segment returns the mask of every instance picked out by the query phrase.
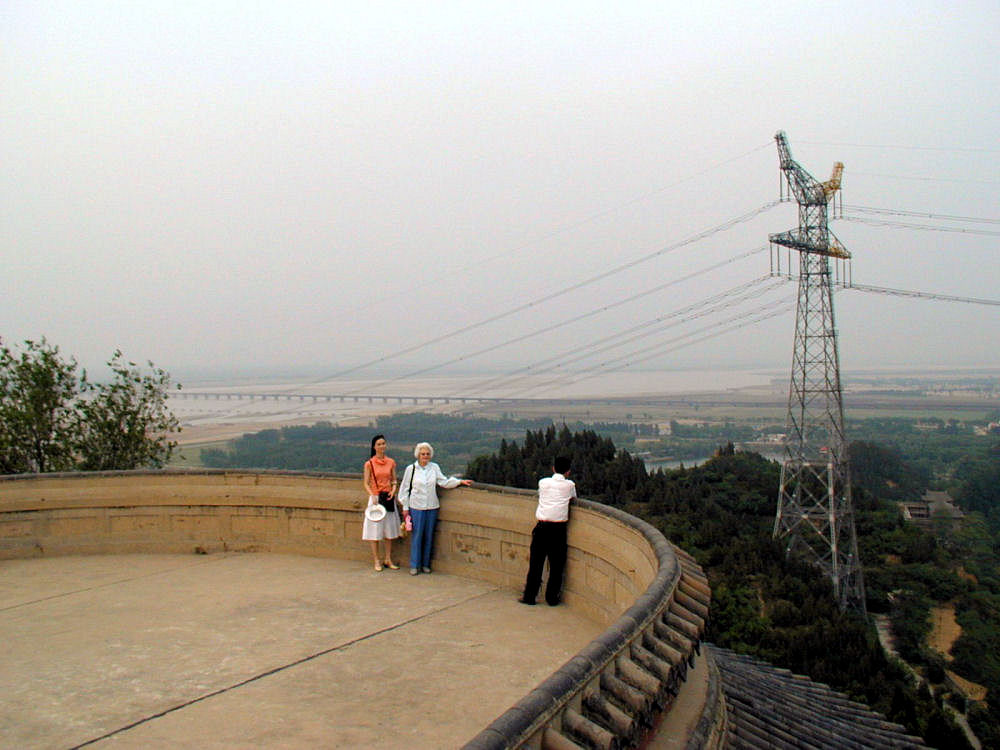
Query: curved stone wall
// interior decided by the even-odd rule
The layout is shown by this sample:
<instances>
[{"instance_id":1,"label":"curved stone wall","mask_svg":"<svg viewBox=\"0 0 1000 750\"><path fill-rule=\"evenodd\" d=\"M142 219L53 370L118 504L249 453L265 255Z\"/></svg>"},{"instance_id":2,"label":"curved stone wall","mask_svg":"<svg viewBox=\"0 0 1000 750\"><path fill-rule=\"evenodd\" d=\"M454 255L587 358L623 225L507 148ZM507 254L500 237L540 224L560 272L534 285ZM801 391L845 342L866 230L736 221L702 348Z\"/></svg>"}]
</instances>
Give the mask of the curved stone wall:
<instances>
[{"instance_id":1,"label":"curved stone wall","mask_svg":"<svg viewBox=\"0 0 1000 750\"><path fill-rule=\"evenodd\" d=\"M468 748L533 747L625 747L637 742L656 715L668 709L696 652L708 612L709 592L706 580L692 558L668 543L652 526L617 510L581 499L573 511L564 601L608 630L469 743ZM367 560L369 552L360 539L365 496L358 475L257 471L163 471L16 476L0 478L0 558L74 554L248 551L290 553ZM535 492L483 485L445 491L436 539L435 566L440 570L518 590L524 582L532 526Z\"/></svg>"}]
</instances>

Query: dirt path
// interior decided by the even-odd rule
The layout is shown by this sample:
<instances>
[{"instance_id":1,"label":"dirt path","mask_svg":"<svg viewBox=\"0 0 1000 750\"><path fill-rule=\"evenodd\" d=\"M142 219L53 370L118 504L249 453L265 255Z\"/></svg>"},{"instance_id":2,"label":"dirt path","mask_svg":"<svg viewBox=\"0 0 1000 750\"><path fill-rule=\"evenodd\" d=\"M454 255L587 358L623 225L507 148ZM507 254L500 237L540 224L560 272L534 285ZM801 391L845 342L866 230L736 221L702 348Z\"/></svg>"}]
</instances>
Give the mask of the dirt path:
<instances>
[{"instance_id":1,"label":"dirt path","mask_svg":"<svg viewBox=\"0 0 1000 750\"><path fill-rule=\"evenodd\" d=\"M948 604L941 606L933 607L931 611L932 626L928 638L928 646L942 655L949 662L953 660L950 652L952 647L962 633L961 626L956 622L954 605Z\"/></svg>"}]
</instances>

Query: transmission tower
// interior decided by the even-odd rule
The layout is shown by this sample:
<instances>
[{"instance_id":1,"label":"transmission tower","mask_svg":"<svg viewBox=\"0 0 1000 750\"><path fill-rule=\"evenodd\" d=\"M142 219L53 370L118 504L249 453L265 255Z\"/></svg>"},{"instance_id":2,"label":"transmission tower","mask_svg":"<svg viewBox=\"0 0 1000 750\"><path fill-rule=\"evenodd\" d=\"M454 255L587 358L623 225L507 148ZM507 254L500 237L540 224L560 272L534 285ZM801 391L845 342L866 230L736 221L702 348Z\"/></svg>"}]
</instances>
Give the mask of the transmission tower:
<instances>
[{"instance_id":1,"label":"transmission tower","mask_svg":"<svg viewBox=\"0 0 1000 750\"><path fill-rule=\"evenodd\" d=\"M853 515L836 329L834 323L831 259L846 263L851 257L828 228L828 206L840 187L843 164L836 162L830 181L818 182L793 159L784 131L775 135L783 178L782 197L794 197L798 204L799 228L770 236L770 242L799 252L799 279L794 348L788 404L786 436L774 533L775 538L787 539L787 553L800 553L819 566L831 580L841 609L856 608L865 613L864 588Z\"/></svg>"}]
</instances>

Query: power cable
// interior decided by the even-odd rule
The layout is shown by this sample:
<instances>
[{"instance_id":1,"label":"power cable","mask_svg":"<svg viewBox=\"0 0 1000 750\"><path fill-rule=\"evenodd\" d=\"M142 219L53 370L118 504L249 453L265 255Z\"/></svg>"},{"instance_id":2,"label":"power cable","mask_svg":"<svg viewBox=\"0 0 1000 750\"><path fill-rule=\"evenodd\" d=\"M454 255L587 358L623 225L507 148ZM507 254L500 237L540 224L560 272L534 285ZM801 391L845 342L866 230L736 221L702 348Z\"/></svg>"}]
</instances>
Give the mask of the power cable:
<instances>
[{"instance_id":1,"label":"power cable","mask_svg":"<svg viewBox=\"0 0 1000 750\"><path fill-rule=\"evenodd\" d=\"M314 385L341 377L428 347L544 304L643 263L701 240L750 220L781 203L781 201L771 201L749 212L687 238L602 272L554 292L514 307L481 320L458 328L393 352L309 382L307 385Z\"/></svg>"},{"instance_id":2,"label":"power cable","mask_svg":"<svg viewBox=\"0 0 1000 750\"><path fill-rule=\"evenodd\" d=\"M845 290L852 290L889 295L942 301L957 302L990 306L1000 306L1000 300L996 300L949 295L934 293L896 289L853 283L849 284L839 283L836 285Z\"/></svg>"},{"instance_id":3,"label":"power cable","mask_svg":"<svg viewBox=\"0 0 1000 750\"><path fill-rule=\"evenodd\" d=\"M680 178L668 184L651 190L605 209L595 212L577 220L562 224L516 246L484 258L479 258L445 271L450 274L457 274L499 259L507 259L537 244L574 230L605 217L612 215L630 206L641 203L653 197L720 168L743 159L759 151L770 148L772 144L768 141L742 153L711 164L703 169ZM403 289L407 282L399 282L391 285L384 293L391 299L395 299ZM367 364L354 369L344 371L306 384L321 383L367 366Z\"/></svg>"},{"instance_id":4,"label":"power cable","mask_svg":"<svg viewBox=\"0 0 1000 750\"><path fill-rule=\"evenodd\" d=\"M849 147L879 149L890 149L922 151L960 152L983 153L1000 153L1000 149L992 148L966 147L911 146L887 144L882 145L876 144L867 144L836 142L824 142L803 140L799 142L803 144L839 147Z\"/></svg>"},{"instance_id":5,"label":"power cable","mask_svg":"<svg viewBox=\"0 0 1000 750\"><path fill-rule=\"evenodd\" d=\"M579 220L559 226L536 238L512 249L483 258L451 270L450 273L459 273L480 264L503 258L508 258L512 255L532 246L610 215L630 206L643 202L654 196L690 181L721 167L740 160L761 150L770 148L773 144L769 141L741 154L710 165L704 169L681 178L667 185L652 190L611 207L589 215Z\"/></svg>"},{"instance_id":6,"label":"power cable","mask_svg":"<svg viewBox=\"0 0 1000 750\"><path fill-rule=\"evenodd\" d=\"M614 340L611 344L597 349L587 350L575 356L570 356L566 353L556 357L550 357L549 361L558 360L551 366L538 372L551 372L581 360L661 332L667 329L708 316L718 311L741 303L771 290L766 289L749 294L743 293L741 297L726 299L726 293L721 293L700 302L689 305L674 312L628 330L635 330L658 323L667 322L654 330L625 339L621 335L605 337L602 341ZM659 343L634 350L597 366L604 366L663 345ZM695 331L672 339L668 343L699 333ZM767 276L742 286L749 287L761 283ZM557 383L560 377L542 384ZM541 386L537 385L528 386L528 390ZM706 330L717 324L711 324Z\"/></svg>"},{"instance_id":7,"label":"power cable","mask_svg":"<svg viewBox=\"0 0 1000 750\"><path fill-rule=\"evenodd\" d=\"M896 289L856 283L852 281L834 280L830 282L836 290L855 290L865 292L905 297L991 306L1000 306L1000 300L986 299L919 291ZM799 280L790 274L782 273L771 273L772 276L779 277L789 282L796 282Z\"/></svg>"},{"instance_id":8,"label":"power cable","mask_svg":"<svg viewBox=\"0 0 1000 750\"><path fill-rule=\"evenodd\" d=\"M982 184L989 185L1000 184L1000 181L994 180L967 179L955 178L943 178L919 176L911 176L851 171L851 176L857 176L872 177L889 179L914 181L937 182L964 184Z\"/></svg>"},{"instance_id":9,"label":"power cable","mask_svg":"<svg viewBox=\"0 0 1000 750\"><path fill-rule=\"evenodd\" d=\"M913 211L897 209L890 209L853 205L846 205L841 207L846 210L861 213L914 217L951 221L958 221L978 223L1000 224L1000 219L981 218Z\"/></svg>"},{"instance_id":10,"label":"power cable","mask_svg":"<svg viewBox=\"0 0 1000 750\"><path fill-rule=\"evenodd\" d=\"M432 365L372 384L367 384L362 388L346 392L345 396L366 391L371 391L389 384L421 375L460 362L477 357L564 327L588 318L598 315L692 279L767 250L767 246L762 246L678 278L664 283L622 299L603 305L580 314L521 335L487 346L473 352L452 358Z\"/></svg>"},{"instance_id":11,"label":"power cable","mask_svg":"<svg viewBox=\"0 0 1000 750\"><path fill-rule=\"evenodd\" d=\"M958 227L927 225L865 218L848 216L840 216L839 220L881 227L918 230L968 234L982 236L1000 236L1000 231L996 231L981 229L973 229Z\"/></svg>"},{"instance_id":12,"label":"power cable","mask_svg":"<svg viewBox=\"0 0 1000 750\"><path fill-rule=\"evenodd\" d=\"M700 318L760 296L773 289L774 285L760 289L753 289L768 280L769 276L764 276L754 280L672 312L632 326L589 343L583 351L574 355L570 352L579 350L579 347L556 354L515 371L516 377L501 376L488 381L485 386L478 384L462 390L481 395L482 391L508 386L529 377L546 373L661 332L666 329Z\"/></svg>"},{"instance_id":13,"label":"power cable","mask_svg":"<svg viewBox=\"0 0 1000 750\"><path fill-rule=\"evenodd\" d=\"M606 370L601 369L608 365L616 364L635 354L649 352L644 356L629 362L624 362L616 369L623 369L678 350L702 342L792 311L795 307L796 302L786 302L775 308L773 304L759 307L761 314L754 318L746 319L742 316L734 316L730 318L659 344L574 373L567 374L564 378L551 380L518 392L519 393L557 385L569 378L576 378L563 384L572 385L605 374ZM704 332L706 334L672 347L668 346ZM724 330L712 331L726 325ZM768 313L767 307L774 307Z\"/></svg>"}]
</instances>

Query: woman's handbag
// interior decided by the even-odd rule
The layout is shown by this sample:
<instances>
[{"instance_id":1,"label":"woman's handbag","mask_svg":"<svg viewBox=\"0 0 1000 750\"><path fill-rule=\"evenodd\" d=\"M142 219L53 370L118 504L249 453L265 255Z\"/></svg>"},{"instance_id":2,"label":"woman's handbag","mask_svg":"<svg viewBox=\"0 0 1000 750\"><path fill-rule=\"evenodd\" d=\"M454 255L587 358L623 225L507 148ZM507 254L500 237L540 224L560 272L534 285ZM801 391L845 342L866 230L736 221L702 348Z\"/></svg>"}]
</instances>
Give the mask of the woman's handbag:
<instances>
[{"instance_id":1,"label":"woman's handbag","mask_svg":"<svg viewBox=\"0 0 1000 750\"><path fill-rule=\"evenodd\" d=\"M378 491L378 502L385 508L387 513L395 512L395 499L390 497L390 491ZM372 484L375 484L374 465L370 460L368 463L371 467Z\"/></svg>"},{"instance_id":2,"label":"woman's handbag","mask_svg":"<svg viewBox=\"0 0 1000 750\"><path fill-rule=\"evenodd\" d=\"M392 513L395 509L395 500L390 497L390 493L387 491L380 491L378 497L379 503L386 509L387 513Z\"/></svg>"}]
</instances>

